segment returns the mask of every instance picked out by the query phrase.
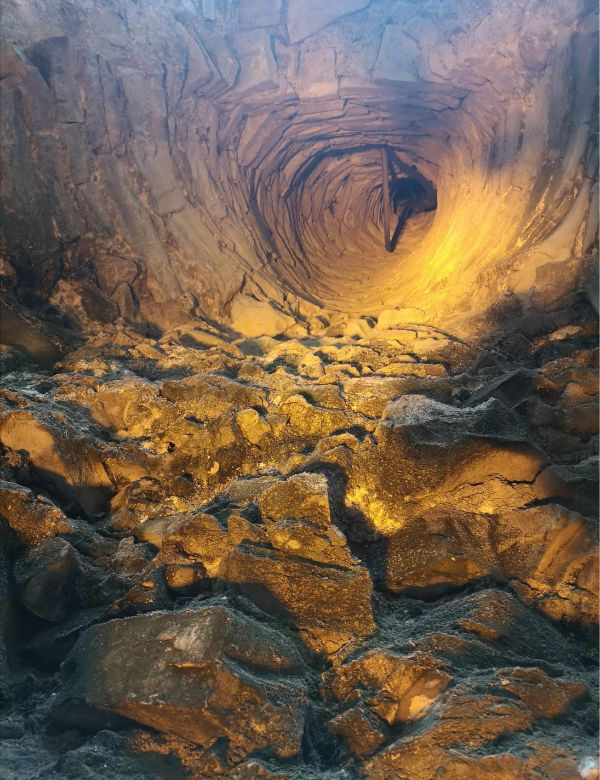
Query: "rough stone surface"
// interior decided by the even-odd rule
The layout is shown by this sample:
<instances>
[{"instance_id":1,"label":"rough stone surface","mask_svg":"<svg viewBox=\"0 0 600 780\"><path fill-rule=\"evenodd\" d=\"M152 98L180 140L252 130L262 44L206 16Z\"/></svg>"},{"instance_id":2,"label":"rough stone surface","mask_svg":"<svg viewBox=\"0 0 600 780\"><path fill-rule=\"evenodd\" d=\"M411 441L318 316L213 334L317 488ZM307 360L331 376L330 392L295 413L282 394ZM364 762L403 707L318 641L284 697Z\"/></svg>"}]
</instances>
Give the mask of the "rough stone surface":
<instances>
[{"instance_id":1,"label":"rough stone surface","mask_svg":"<svg viewBox=\"0 0 600 780\"><path fill-rule=\"evenodd\" d=\"M289 641L251 620L240 616L221 606L208 606L197 611L184 611L177 614L159 613L109 622L89 629L80 639L64 665L65 694L55 706L55 718L81 728L87 718L92 726L111 722L104 713L114 713L179 736L207 748L224 737L228 740L228 755L238 760L258 749L268 747L281 758L290 758L298 754L303 728L303 686L282 676L298 675L302 668L301 657ZM264 673L282 675L281 679L261 678ZM139 664L138 652L144 659L143 665Z\"/></svg>"},{"instance_id":2,"label":"rough stone surface","mask_svg":"<svg viewBox=\"0 0 600 780\"><path fill-rule=\"evenodd\" d=\"M4 0L0 57L2 200L0 223L0 775L8 780L202 778L208 780L592 780L598 777L598 525L597 16L591 2L563 1L216 0Z\"/></svg>"},{"instance_id":3,"label":"rough stone surface","mask_svg":"<svg viewBox=\"0 0 600 780\"><path fill-rule=\"evenodd\" d=\"M245 295L238 295L232 305L230 318L231 328L243 336L250 338L262 336L275 336L287 330L295 324L295 320L285 313L278 311L268 302L260 301Z\"/></svg>"},{"instance_id":4,"label":"rough stone surface","mask_svg":"<svg viewBox=\"0 0 600 780\"><path fill-rule=\"evenodd\" d=\"M288 332L296 323L309 328L325 309L377 316L383 309L419 313L408 322L434 324L446 331L479 332L518 311L540 312L581 288L594 298L594 243L597 224L593 121L596 84L595 9L583 2L464 2L417 4L359 0L246 0L238 3L161 1L132 6L125 0L111 0L110 5L9 0L3 17L1 71L3 118L3 284L18 301L35 294L77 328L123 319L163 329L207 317L247 336ZM387 148L392 204L392 232L399 226L395 252L386 252L383 239L380 148ZM9 328L27 354L52 355L52 334L21 328L18 317Z\"/></svg>"},{"instance_id":5,"label":"rough stone surface","mask_svg":"<svg viewBox=\"0 0 600 780\"><path fill-rule=\"evenodd\" d=\"M4 430L21 419L47 433L44 450L33 436L2 450L0 507L7 559L7 601L2 617L6 653L2 668L8 715L0 723L14 777L25 753L66 778L96 750L104 764L162 776L320 778L363 774L378 778L450 776L572 776L593 753L595 715L594 652L588 634L597 620L596 435L585 425L574 426L566 410L595 403L593 328L553 329L531 340L518 329L492 335L486 345L453 341L420 324L417 332L374 328L366 319L347 331L323 325L321 336L226 340L216 329L179 327L158 338L143 337L127 326L107 327L67 354L50 374L25 371L1 379ZM99 463L108 481L84 512L89 463ZM46 674L40 689L30 688L17 670L30 667ZM29 706L39 724L49 722L52 704L53 742L21 714ZM81 730L77 745L64 741L73 728ZM579 322L590 322L583 306Z\"/></svg>"}]
</instances>

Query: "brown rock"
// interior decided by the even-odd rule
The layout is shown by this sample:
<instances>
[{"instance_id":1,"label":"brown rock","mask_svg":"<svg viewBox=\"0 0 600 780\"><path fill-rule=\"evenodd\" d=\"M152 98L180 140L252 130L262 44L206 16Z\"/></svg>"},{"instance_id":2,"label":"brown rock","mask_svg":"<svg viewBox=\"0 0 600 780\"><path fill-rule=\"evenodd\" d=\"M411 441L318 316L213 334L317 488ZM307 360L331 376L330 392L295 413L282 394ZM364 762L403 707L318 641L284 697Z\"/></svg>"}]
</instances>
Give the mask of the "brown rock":
<instances>
[{"instance_id":1,"label":"brown rock","mask_svg":"<svg viewBox=\"0 0 600 780\"><path fill-rule=\"evenodd\" d=\"M457 691L450 695L439 721L423 734L407 737L384 749L367 761L364 767L366 776L371 780L387 780L416 777L430 780L441 772L447 760L449 749L467 749L472 750L495 741L502 735L529 729L533 721L532 715L522 706L498 697L486 695L468 695Z\"/></svg>"},{"instance_id":2,"label":"brown rock","mask_svg":"<svg viewBox=\"0 0 600 780\"><path fill-rule=\"evenodd\" d=\"M244 436L251 444L258 445L264 437L271 432L271 426L259 414L255 409L246 409L236 413L236 423Z\"/></svg>"},{"instance_id":3,"label":"brown rock","mask_svg":"<svg viewBox=\"0 0 600 780\"><path fill-rule=\"evenodd\" d=\"M442 402L450 402L451 392L449 383L443 379L434 379L411 376L377 378L365 377L349 379L342 384L349 407L371 418L379 419L388 403L388 402L405 394L414 393L431 397Z\"/></svg>"},{"instance_id":4,"label":"brown rock","mask_svg":"<svg viewBox=\"0 0 600 780\"><path fill-rule=\"evenodd\" d=\"M223 584L232 584L266 611L286 617L302 632L306 641L317 650L327 653L332 652L355 637L369 635L375 630L371 602L372 585L367 570L358 566L347 569L292 557L281 552L249 544L243 544L234 548L223 561L219 573L219 578Z\"/></svg>"},{"instance_id":5,"label":"brown rock","mask_svg":"<svg viewBox=\"0 0 600 780\"><path fill-rule=\"evenodd\" d=\"M167 563L199 563L208 577L216 577L222 560L226 557L231 545L228 541L227 532L212 514L195 513L183 518L172 530L169 536L163 539L160 559Z\"/></svg>"},{"instance_id":6,"label":"brown rock","mask_svg":"<svg viewBox=\"0 0 600 780\"><path fill-rule=\"evenodd\" d=\"M486 514L517 508L533 500L569 493L569 489L558 479L544 485L541 473L549 461L542 453L525 443L525 428L503 405L493 399L477 407L459 409L416 395L409 395L389 404L375 433L377 447L354 459L346 495L348 503L360 511L373 529L387 536L400 529L417 516L436 507L444 507L448 513L458 510Z\"/></svg>"},{"instance_id":7,"label":"brown rock","mask_svg":"<svg viewBox=\"0 0 600 780\"><path fill-rule=\"evenodd\" d=\"M45 538L73 532L74 527L62 511L47 500L42 500L35 497L31 490L11 482L0 482L0 515L27 545L39 544Z\"/></svg>"},{"instance_id":8,"label":"brown rock","mask_svg":"<svg viewBox=\"0 0 600 780\"><path fill-rule=\"evenodd\" d=\"M378 749L385 740L384 734L364 707L358 706L349 709L333 718L329 724L329 728L332 733L343 737L351 753L358 758L363 758L372 754Z\"/></svg>"},{"instance_id":9,"label":"brown rock","mask_svg":"<svg viewBox=\"0 0 600 780\"><path fill-rule=\"evenodd\" d=\"M5 413L0 421L0 442L11 449L26 451L33 465L65 500L76 500L88 517L103 511L114 488L102 463L101 451L74 427L69 426L66 419L60 420L52 418L41 421L27 410Z\"/></svg>"},{"instance_id":10,"label":"brown rock","mask_svg":"<svg viewBox=\"0 0 600 780\"><path fill-rule=\"evenodd\" d=\"M24 554L17 562L14 569L14 574L19 590L19 600L28 610L37 616L50 621L60 621L68 614L69 610L77 605L77 582L81 575L81 566L79 556L73 546L65 540L55 537L46 540L33 550Z\"/></svg>"},{"instance_id":11,"label":"brown rock","mask_svg":"<svg viewBox=\"0 0 600 780\"><path fill-rule=\"evenodd\" d=\"M451 677L442 670L442 664L430 656L420 653L403 656L388 650L383 649L370 651L336 670L331 684L333 694L338 700L352 701L362 696L367 709L391 726L423 717L429 709L451 682Z\"/></svg>"},{"instance_id":12,"label":"brown rock","mask_svg":"<svg viewBox=\"0 0 600 780\"><path fill-rule=\"evenodd\" d=\"M304 519L316 526L328 527L331 522L327 480L323 475L310 473L301 473L291 477L284 482L279 482L269 487L259 496L259 507L265 521L282 521L289 518Z\"/></svg>"},{"instance_id":13,"label":"brown rock","mask_svg":"<svg viewBox=\"0 0 600 780\"><path fill-rule=\"evenodd\" d=\"M303 728L304 693L302 684L295 677L302 669L302 662L293 645L276 632L221 606L208 606L200 610L175 613L160 613L111 621L88 629L81 637L64 666L65 691L54 709L55 717L65 723L95 726L107 720L101 713L115 713L181 737L207 748L220 739L227 739L227 758L238 761L256 750L268 750L282 758L290 758L298 754Z\"/></svg>"},{"instance_id":14,"label":"brown rock","mask_svg":"<svg viewBox=\"0 0 600 780\"><path fill-rule=\"evenodd\" d=\"M589 692L585 684L561 681L555 682L544 672L537 668L516 668L514 669L503 669L498 672L499 684L502 688L520 699L537 718L555 718L565 713L570 707L572 703Z\"/></svg>"},{"instance_id":15,"label":"brown rock","mask_svg":"<svg viewBox=\"0 0 600 780\"><path fill-rule=\"evenodd\" d=\"M598 563L598 556L585 518L558 505L549 504L538 507L518 510L499 515L485 516L448 512L425 513L389 539L387 546L386 585L394 591L432 596L492 573L509 581L522 598L530 603L534 603L551 617L573 619L577 613L579 620L594 622L597 618L598 603L592 583Z\"/></svg>"}]
</instances>

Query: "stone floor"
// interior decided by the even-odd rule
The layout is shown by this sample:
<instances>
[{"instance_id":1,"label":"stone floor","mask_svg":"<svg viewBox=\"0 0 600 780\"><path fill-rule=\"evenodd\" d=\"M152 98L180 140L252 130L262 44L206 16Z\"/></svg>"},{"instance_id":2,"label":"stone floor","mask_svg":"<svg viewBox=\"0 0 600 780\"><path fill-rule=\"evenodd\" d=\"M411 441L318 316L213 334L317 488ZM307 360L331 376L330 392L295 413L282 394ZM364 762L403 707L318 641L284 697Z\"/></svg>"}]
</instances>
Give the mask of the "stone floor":
<instances>
[{"instance_id":1,"label":"stone floor","mask_svg":"<svg viewBox=\"0 0 600 780\"><path fill-rule=\"evenodd\" d=\"M4 347L0 395L2 584L0 682L4 704L0 725L2 778L357 778L410 780L480 778L597 778L596 654L597 592L597 353L594 320L584 308L514 320L513 327L467 342L388 312L376 319L333 317L303 336L228 340L208 324L180 327L158 338L145 337L125 325L97 327L80 346L66 349L54 367L35 369L19 347Z\"/></svg>"}]
</instances>

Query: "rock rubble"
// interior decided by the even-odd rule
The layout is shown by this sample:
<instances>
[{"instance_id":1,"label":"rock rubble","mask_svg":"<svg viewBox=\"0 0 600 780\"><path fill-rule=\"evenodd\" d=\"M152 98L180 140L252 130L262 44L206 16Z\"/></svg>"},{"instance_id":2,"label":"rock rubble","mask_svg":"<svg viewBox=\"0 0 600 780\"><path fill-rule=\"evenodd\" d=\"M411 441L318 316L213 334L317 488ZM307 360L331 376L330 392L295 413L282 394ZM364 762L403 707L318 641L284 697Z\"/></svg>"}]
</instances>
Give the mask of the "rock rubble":
<instances>
[{"instance_id":1,"label":"rock rubble","mask_svg":"<svg viewBox=\"0 0 600 780\"><path fill-rule=\"evenodd\" d=\"M17 369L2 379L0 512L7 562L1 674L6 707L0 726L9 777L22 776L24 750L52 777L73 777L75 764L96 777L94 754L118 777L304 777L432 778L487 777L576 778L593 753L595 704L593 630L598 618L595 469L597 438L588 421L575 427L569 412L597 402L590 369L598 355L585 327L559 338L559 329L533 339L500 331L485 343L454 340L415 325L409 353L402 349L406 323L379 328L363 319L364 337L333 335L330 323L320 337L226 341L211 327L177 329L158 339L140 337L133 329L105 326L46 373ZM540 403L552 411L544 425L530 411Z\"/></svg>"},{"instance_id":2,"label":"rock rubble","mask_svg":"<svg viewBox=\"0 0 600 780\"><path fill-rule=\"evenodd\" d=\"M0 780L185 780L598 780L598 239L597 10L587 0L3 0L0 52L0 196Z\"/></svg>"}]
</instances>

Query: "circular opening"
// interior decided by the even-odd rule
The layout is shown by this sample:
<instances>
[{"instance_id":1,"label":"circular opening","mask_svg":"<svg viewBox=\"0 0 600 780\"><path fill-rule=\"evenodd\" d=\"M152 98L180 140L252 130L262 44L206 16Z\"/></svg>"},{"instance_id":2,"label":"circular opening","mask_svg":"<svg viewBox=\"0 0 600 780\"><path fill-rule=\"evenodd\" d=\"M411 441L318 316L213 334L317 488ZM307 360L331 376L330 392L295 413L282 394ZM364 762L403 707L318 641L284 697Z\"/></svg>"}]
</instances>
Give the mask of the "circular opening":
<instances>
[{"instance_id":1,"label":"circular opening","mask_svg":"<svg viewBox=\"0 0 600 780\"><path fill-rule=\"evenodd\" d=\"M436 187L392 147L376 144L330 149L324 148L301 162L291 176L284 168L270 183L269 209L263 214L275 254L280 258L279 269L285 277L290 272L302 288L321 302L350 309L363 309L377 305L382 288L395 276L390 270L399 266L420 244L431 227L437 203Z\"/></svg>"}]
</instances>

